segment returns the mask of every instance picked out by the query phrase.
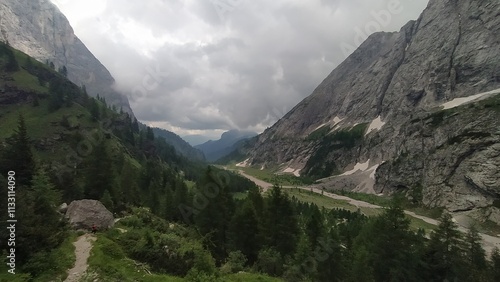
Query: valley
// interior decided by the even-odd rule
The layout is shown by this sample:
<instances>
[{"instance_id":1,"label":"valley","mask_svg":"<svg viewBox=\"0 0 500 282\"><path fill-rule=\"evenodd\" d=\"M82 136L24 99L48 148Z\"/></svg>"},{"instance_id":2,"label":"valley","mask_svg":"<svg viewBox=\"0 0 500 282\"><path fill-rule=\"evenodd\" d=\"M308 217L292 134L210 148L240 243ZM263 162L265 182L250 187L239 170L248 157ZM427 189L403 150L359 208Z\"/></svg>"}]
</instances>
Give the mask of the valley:
<instances>
[{"instance_id":1,"label":"valley","mask_svg":"<svg viewBox=\"0 0 500 282\"><path fill-rule=\"evenodd\" d=\"M288 186L285 184L281 186L290 195L298 198L299 201L309 202L316 204L320 207L324 207L329 209L338 208L353 211L359 210L364 214L368 216L372 216L380 214L379 209L388 208L359 200L318 189L317 186ZM428 224L415 223L413 226L417 229L420 227L430 231L434 230L439 223L438 219L419 215L412 211L406 210L404 212L409 216L412 221L420 220ZM488 253L492 252L494 248L500 248L500 234L487 234L481 233L483 247ZM267 193L270 188L274 185L239 170L239 174L247 178L252 181L257 185L262 188L262 193ZM322 200L314 197L310 200L304 194L308 192L314 193L334 200L336 201L331 202ZM459 224L458 230L463 233L467 233L469 227ZM297 194L298 189L305 191ZM452 219L456 222L456 219Z\"/></svg>"},{"instance_id":2,"label":"valley","mask_svg":"<svg viewBox=\"0 0 500 282\"><path fill-rule=\"evenodd\" d=\"M381 11L379 1L331 3L327 1L229 1L234 3L180 1L122 2L104 1L92 4L84 1L0 0L0 200L0 255L0 281L17 282L163 281L188 282L271 282L500 281L500 1L440 0L399 1L387 0ZM360 45L342 58L334 48L338 44L344 52L351 24ZM367 17L366 34L372 24L385 27L361 38L359 27Z\"/></svg>"}]
</instances>

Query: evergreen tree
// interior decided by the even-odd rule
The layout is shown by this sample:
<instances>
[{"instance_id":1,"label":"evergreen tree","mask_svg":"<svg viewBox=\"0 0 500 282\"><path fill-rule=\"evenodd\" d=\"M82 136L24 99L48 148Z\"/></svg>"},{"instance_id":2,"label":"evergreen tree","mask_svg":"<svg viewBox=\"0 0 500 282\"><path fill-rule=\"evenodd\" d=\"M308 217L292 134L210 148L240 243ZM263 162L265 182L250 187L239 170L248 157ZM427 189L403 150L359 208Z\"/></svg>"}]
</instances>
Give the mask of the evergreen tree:
<instances>
[{"instance_id":1,"label":"evergreen tree","mask_svg":"<svg viewBox=\"0 0 500 282\"><path fill-rule=\"evenodd\" d=\"M462 276L464 267L464 262L462 256L462 237L460 231L458 231L457 226L453 221L451 215L446 212L441 218L438 228L431 234L429 242L425 252L424 261L427 269L424 272L424 279L428 281L451 281L460 280Z\"/></svg>"},{"instance_id":2,"label":"evergreen tree","mask_svg":"<svg viewBox=\"0 0 500 282\"><path fill-rule=\"evenodd\" d=\"M100 111L98 103L93 99L91 99L90 106L90 110L91 116L93 121L98 121L100 118Z\"/></svg>"},{"instance_id":3,"label":"evergreen tree","mask_svg":"<svg viewBox=\"0 0 500 282\"><path fill-rule=\"evenodd\" d=\"M1 156L0 165L1 173L6 176L8 171L14 171L16 175L16 182L18 186L28 186L31 184L31 180L35 170L35 163L30 144L30 139L28 136L25 120L21 113L18 118L18 126L14 133L7 141L7 147L3 152Z\"/></svg>"},{"instance_id":4,"label":"evergreen tree","mask_svg":"<svg viewBox=\"0 0 500 282\"><path fill-rule=\"evenodd\" d=\"M247 198L236 210L231 220L229 227L229 239L231 250L238 250L243 253L250 263L254 263L257 258L258 252L260 248L260 243L258 237L259 229L257 215L255 209L251 200Z\"/></svg>"},{"instance_id":5,"label":"evergreen tree","mask_svg":"<svg viewBox=\"0 0 500 282\"><path fill-rule=\"evenodd\" d=\"M120 176L120 186L123 196L123 201L130 204L135 205L139 205L140 201L140 197L137 195L140 195L137 183L137 174L132 165L128 161L124 161L121 169Z\"/></svg>"},{"instance_id":6,"label":"evergreen tree","mask_svg":"<svg viewBox=\"0 0 500 282\"><path fill-rule=\"evenodd\" d=\"M168 221L174 220L175 207L174 204L174 197L173 192L169 184L165 188L164 202L163 207L164 205L164 213L165 219L170 220Z\"/></svg>"},{"instance_id":7,"label":"evergreen tree","mask_svg":"<svg viewBox=\"0 0 500 282\"><path fill-rule=\"evenodd\" d=\"M111 196L111 195L107 189L106 189L103 194L102 198L100 200L103 205L109 210L112 212L114 211L114 205L113 200Z\"/></svg>"},{"instance_id":8,"label":"evergreen tree","mask_svg":"<svg viewBox=\"0 0 500 282\"><path fill-rule=\"evenodd\" d=\"M465 280L474 280L481 281L486 280L486 274L487 268L486 255L484 250L482 246L482 239L474 225L472 226L466 235L465 240L465 249L464 251L466 263L466 268L467 268L464 272L469 278Z\"/></svg>"},{"instance_id":9,"label":"evergreen tree","mask_svg":"<svg viewBox=\"0 0 500 282\"><path fill-rule=\"evenodd\" d=\"M318 239L322 236L324 235L323 217L317 206L313 204L311 207L311 212L307 219L305 228L305 232L307 236L313 250L317 245Z\"/></svg>"},{"instance_id":10,"label":"evergreen tree","mask_svg":"<svg viewBox=\"0 0 500 282\"><path fill-rule=\"evenodd\" d=\"M105 190L112 190L112 180L114 177L113 172L113 168L111 160L107 152L106 147L104 142L102 142L94 146L91 154L87 159L85 167L85 195L87 198L99 200L102 197Z\"/></svg>"},{"instance_id":11,"label":"evergreen tree","mask_svg":"<svg viewBox=\"0 0 500 282\"><path fill-rule=\"evenodd\" d=\"M176 181L175 184L175 189L173 199L174 214L173 219L175 221L181 221L186 220L181 212L183 206L184 207L192 204L190 200L188 189L184 182L182 181Z\"/></svg>"},{"instance_id":12,"label":"evergreen tree","mask_svg":"<svg viewBox=\"0 0 500 282\"><path fill-rule=\"evenodd\" d=\"M263 229L263 238L267 246L276 248L283 256L294 254L298 238L298 222L291 202L287 195L283 193L281 189L278 185L274 185L269 196L265 201L265 205Z\"/></svg>"},{"instance_id":13,"label":"evergreen tree","mask_svg":"<svg viewBox=\"0 0 500 282\"><path fill-rule=\"evenodd\" d=\"M419 247L416 236L409 228L410 224L410 220L405 217L404 211L400 208L398 204L393 204L389 209L385 210L383 214L375 218L364 227L354 243L354 254L364 248L368 253L366 258L373 270L373 278L377 281L417 281L418 268L419 264Z\"/></svg>"},{"instance_id":14,"label":"evergreen tree","mask_svg":"<svg viewBox=\"0 0 500 282\"><path fill-rule=\"evenodd\" d=\"M140 131L138 122L136 118L134 118L132 125L132 129L134 133L139 133L139 131Z\"/></svg>"},{"instance_id":15,"label":"evergreen tree","mask_svg":"<svg viewBox=\"0 0 500 282\"><path fill-rule=\"evenodd\" d=\"M229 192L229 187L223 184L222 182L213 171L211 167L208 167L195 195L194 204L200 211L195 217L195 222L197 227L201 234L205 236L205 242L218 263L223 262L227 255L229 223L233 214L234 206L232 196Z\"/></svg>"},{"instance_id":16,"label":"evergreen tree","mask_svg":"<svg viewBox=\"0 0 500 282\"><path fill-rule=\"evenodd\" d=\"M18 195L18 212L19 229L16 240L16 254L19 253L19 260L26 270L35 274L39 271L44 271L43 267L34 262L30 262L28 258L34 257L34 253L50 251L61 243L66 236L66 230L64 222L56 210L61 200L61 195L54 187L46 174L43 170L38 170L34 176L31 188ZM46 267L51 267L47 264Z\"/></svg>"},{"instance_id":17,"label":"evergreen tree","mask_svg":"<svg viewBox=\"0 0 500 282\"><path fill-rule=\"evenodd\" d=\"M155 137L153 131L151 127L147 127L146 135L146 139L152 141L154 141Z\"/></svg>"}]
</instances>

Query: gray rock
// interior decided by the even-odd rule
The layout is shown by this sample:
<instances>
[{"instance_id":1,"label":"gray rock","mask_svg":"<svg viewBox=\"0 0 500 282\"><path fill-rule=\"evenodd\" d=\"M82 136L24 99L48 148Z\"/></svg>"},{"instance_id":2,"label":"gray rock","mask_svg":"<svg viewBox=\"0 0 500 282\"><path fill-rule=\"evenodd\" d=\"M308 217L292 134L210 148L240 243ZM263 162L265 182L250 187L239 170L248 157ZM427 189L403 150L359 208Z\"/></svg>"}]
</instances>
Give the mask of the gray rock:
<instances>
[{"instance_id":1,"label":"gray rock","mask_svg":"<svg viewBox=\"0 0 500 282\"><path fill-rule=\"evenodd\" d=\"M85 85L89 94L93 96L99 95L106 98L107 102L132 113L127 97L115 91L112 87L114 79L109 72L87 48L75 34L67 19L51 1L45 0L1 0L0 5L0 41L8 41L11 46L29 55L42 62L52 61L57 69L66 65L68 72L68 78L77 85Z\"/></svg>"},{"instance_id":2,"label":"gray rock","mask_svg":"<svg viewBox=\"0 0 500 282\"><path fill-rule=\"evenodd\" d=\"M500 88L500 2L496 0L471 1L430 0L428 6L418 19L407 24L398 32L389 33L381 32L373 34L351 55L341 64L306 98L274 125L259 136L256 142L247 149L248 162L255 166L290 166L301 169L301 174L310 174L319 167L331 175L347 171L357 163L364 163L369 160L370 166L381 164L375 174L374 193L405 192L411 198L418 197L424 205L445 207L451 211L491 210L490 214L497 214L491 207L495 199L500 199L500 144L498 111L500 99L491 98L488 103L478 102L441 112L441 105L456 98L466 97ZM382 128L371 131L348 146L339 146L339 141L330 140L332 133L321 139L314 140L307 137L322 125L331 127L330 132L349 130L356 124L373 122L378 116L385 123ZM366 180L351 181L343 177L335 180L330 179L328 189L367 188L359 186ZM493 215L490 219L497 220L497 216Z\"/></svg>"},{"instance_id":3,"label":"gray rock","mask_svg":"<svg viewBox=\"0 0 500 282\"><path fill-rule=\"evenodd\" d=\"M67 209L65 216L69 221L70 225L75 229L82 229L87 230L91 229L92 225L95 224L98 230L109 229L114 225L114 218L112 213L100 202L96 200L91 200L85 199L71 202Z\"/></svg>"},{"instance_id":4,"label":"gray rock","mask_svg":"<svg viewBox=\"0 0 500 282\"><path fill-rule=\"evenodd\" d=\"M68 205L65 203L64 203L60 205L58 209L59 212L63 214L65 214L68 208Z\"/></svg>"}]
</instances>

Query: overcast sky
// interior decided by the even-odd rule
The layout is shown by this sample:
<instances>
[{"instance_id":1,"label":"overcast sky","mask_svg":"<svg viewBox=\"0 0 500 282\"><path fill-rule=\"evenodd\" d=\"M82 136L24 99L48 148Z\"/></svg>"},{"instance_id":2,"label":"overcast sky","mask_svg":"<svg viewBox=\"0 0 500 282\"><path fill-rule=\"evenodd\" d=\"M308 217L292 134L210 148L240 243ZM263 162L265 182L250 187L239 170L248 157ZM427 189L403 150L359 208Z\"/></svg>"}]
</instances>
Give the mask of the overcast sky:
<instances>
[{"instance_id":1,"label":"overcast sky","mask_svg":"<svg viewBox=\"0 0 500 282\"><path fill-rule=\"evenodd\" d=\"M377 31L397 31L409 20L417 19L429 0L194 0L52 0L68 18L76 34L115 77L118 89L128 96L133 110L138 119L148 124L174 131L180 135L199 134L216 138L224 131L237 128L260 132L275 122L310 93L368 34Z\"/></svg>"}]
</instances>

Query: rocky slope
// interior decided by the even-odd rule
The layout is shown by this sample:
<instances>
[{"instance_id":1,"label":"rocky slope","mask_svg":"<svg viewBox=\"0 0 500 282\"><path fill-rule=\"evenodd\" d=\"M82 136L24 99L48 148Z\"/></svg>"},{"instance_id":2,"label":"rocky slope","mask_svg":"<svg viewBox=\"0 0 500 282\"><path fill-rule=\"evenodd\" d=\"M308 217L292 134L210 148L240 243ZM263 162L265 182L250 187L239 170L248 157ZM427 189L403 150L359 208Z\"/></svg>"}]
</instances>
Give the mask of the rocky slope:
<instances>
[{"instance_id":1,"label":"rocky slope","mask_svg":"<svg viewBox=\"0 0 500 282\"><path fill-rule=\"evenodd\" d=\"M352 189L372 193L401 191L429 206L444 206L453 211L470 210L476 212L478 207L490 219L500 223L499 210L494 205L500 197L500 172L498 104L495 96L488 100L443 111L442 105L449 101L448 108L460 104L463 98L500 88L500 2L493 0L474 1L470 0L431 0L418 20L409 22L399 32L389 33L382 32L373 34L350 56L329 75L313 92L272 127L259 136L258 140L248 151L248 163L259 166L301 169L301 174L319 178L336 175L327 179L322 185L332 189Z\"/></svg>"},{"instance_id":2,"label":"rocky slope","mask_svg":"<svg viewBox=\"0 0 500 282\"><path fill-rule=\"evenodd\" d=\"M7 42L13 47L27 54L42 62L50 61L54 63L56 69L66 66L69 79L77 85L85 85L89 94L93 96L99 95L105 97L108 103L121 107L127 112L132 113L127 97L113 90L114 79L109 72L75 35L68 21L55 5L48 0L0 0L0 41Z\"/></svg>"}]
</instances>

